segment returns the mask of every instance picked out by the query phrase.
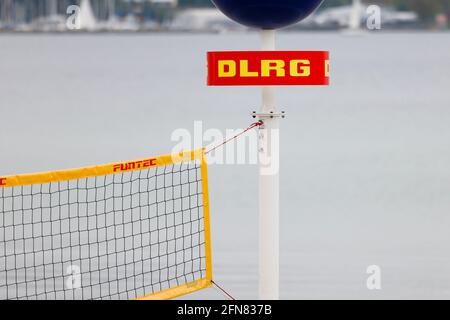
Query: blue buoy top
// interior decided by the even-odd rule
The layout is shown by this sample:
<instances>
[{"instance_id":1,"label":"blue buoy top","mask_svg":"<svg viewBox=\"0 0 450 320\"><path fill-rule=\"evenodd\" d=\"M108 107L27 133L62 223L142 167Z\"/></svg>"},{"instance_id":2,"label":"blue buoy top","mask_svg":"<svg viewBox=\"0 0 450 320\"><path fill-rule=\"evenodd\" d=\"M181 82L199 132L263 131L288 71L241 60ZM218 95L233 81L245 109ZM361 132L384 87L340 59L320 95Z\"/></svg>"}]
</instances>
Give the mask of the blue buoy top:
<instances>
[{"instance_id":1,"label":"blue buoy top","mask_svg":"<svg viewBox=\"0 0 450 320\"><path fill-rule=\"evenodd\" d=\"M323 0L211 0L226 16L239 23L249 27L268 29L275 29L285 27L302 20L308 16L321 4Z\"/></svg>"}]
</instances>

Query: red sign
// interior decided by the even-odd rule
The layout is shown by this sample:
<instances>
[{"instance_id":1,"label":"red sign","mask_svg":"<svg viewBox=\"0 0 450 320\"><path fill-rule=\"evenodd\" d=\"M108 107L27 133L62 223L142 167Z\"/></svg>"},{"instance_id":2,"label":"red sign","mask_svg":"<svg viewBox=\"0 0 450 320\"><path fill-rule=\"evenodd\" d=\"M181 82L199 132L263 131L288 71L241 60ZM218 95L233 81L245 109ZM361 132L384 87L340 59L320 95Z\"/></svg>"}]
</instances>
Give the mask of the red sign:
<instances>
[{"instance_id":1,"label":"red sign","mask_svg":"<svg viewBox=\"0 0 450 320\"><path fill-rule=\"evenodd\" d=\"M208 52L208 86L235 86L256 85L260 86L275 85L329 85L329 53L326 51L229 51L225 52Z\"/></svg>"}]
</instances>

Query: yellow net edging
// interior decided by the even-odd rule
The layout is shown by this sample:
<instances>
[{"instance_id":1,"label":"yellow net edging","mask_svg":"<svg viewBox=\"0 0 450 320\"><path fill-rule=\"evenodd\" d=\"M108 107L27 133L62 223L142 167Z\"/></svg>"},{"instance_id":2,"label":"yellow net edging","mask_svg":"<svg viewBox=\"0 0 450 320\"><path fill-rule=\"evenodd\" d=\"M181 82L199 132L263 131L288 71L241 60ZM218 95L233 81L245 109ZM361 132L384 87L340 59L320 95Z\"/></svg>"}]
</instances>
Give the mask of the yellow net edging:
<instances>
[{"instance_id":1,"label":"yellow net edging","mask_svg":"<svg viewBox=\"0 0 450 320\"><path fill-rule=\"evenodd\" d=\"M13 299L41 298L46 299L83 299L126 298L142 300L170 299L209 287L212 281L211 237L207 166L204 149L181 153L81 168L40 173L8 176L0 176L0 233L3 237L0 252L0 298ZM66 266L78 263L81 267L81 278L87 282L79 288L66 288L67 279ZM129 235L126 231L130 224L134 232ZM87 244L89 251L78 254ZM147 227L150 221L155 222L156 227ZM95 197L89 198L90 192L95 192ZM95 222L83 224L88 219ZM47 267L53 270L47 274ZM27 247L27 241L33 244Z\"/></svg>"}]
</instances>

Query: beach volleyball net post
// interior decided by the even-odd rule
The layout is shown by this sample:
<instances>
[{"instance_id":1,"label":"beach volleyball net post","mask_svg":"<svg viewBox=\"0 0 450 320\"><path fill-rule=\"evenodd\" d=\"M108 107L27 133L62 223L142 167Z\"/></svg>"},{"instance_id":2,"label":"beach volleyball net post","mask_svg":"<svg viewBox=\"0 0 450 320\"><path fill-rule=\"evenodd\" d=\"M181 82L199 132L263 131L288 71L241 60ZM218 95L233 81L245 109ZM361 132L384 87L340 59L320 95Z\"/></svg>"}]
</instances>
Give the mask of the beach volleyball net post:
<instances>
[{"instance_id":1,"label":"beach volleyball net post","mask_svg":"<svg viewBox=\"0 0 450 320\"><path fill-rule=\"evenodd\" d=\"M275 87L271 86L266 86L262 88L262 107L260 117L264 123L259 132L259 155L260 163L259 186L259 298L265 300L275 300L279 299L279 221L280 217L279 206L279 171L277 170L267 173L267 164L272 167L279 166L279 117L270 115L275 115L277 111L275 101ZM275 30L261 30L262 51L271 51L275 50Z\"/></svg>"},{"instance_id":2,"label":"beach volleyball net post","mask_svg":"<svg viewBox=\"0 0 450 320\"><path fill-rule=\"evenodd\" d=\"M84 168L35 174L0 177L0 299L169 299L211 286L212 275L207 167L203 150L198 150L177 155L169 155Z\"/></svg>"},{"instance_id":3,"label":"beach volleyball net post","mask_svg":"<svg viewBox=\"0 0 450 320\"><path fill-rule=\"evenodd\" d=\"M208 85L215 86L263 86L263 104L261 113L253 112L253 116L261 121L259 140L260 171L259 178L259 208L260 212L259 227L259 299L279 299L279 149L279 118L284 118L284 113L278 113L275 104L275 95L273 86L282 85L328 85L329 81L328 66L328 51L275 51L275 30L294 24L308 17L313 11L319 7L323 0L267 0L263 1L255 0L212 0L216 7L232 20L248 27L261 29L262 35L262 50L258 52L244 51L208 52Z\"/></svg>"}]
</instances>

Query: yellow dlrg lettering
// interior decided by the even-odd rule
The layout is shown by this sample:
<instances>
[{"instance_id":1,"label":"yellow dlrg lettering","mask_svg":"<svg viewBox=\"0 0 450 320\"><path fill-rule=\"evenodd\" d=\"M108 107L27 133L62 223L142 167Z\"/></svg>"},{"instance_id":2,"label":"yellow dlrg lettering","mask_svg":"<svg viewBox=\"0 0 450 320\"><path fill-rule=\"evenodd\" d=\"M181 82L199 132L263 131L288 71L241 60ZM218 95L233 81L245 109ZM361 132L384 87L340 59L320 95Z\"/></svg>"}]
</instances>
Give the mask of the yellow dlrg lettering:
<instances>
[{"instance_id":1,"label":"yellow dlrg lettering","mask_svg":"<svg viewBox=\"0 0 450 320\"><path fill-rule=\"evenodd\" d=\"M236 75L236 62L232 60L222 60L218 61L218 76L221 77L225 78L226 77L235 77Z\"/></svg>"},{"instance_id":2,"label":"yellow dlrg lettering","mask_svg":"<svg viewBox=\"0 0 450 320\"><path fill-rule=\"evenodd\" d=\"M258 77L259 75L259 73L254 71L249 71L249 61L247 60L241 60L240 63L240 76L243 77Z\"/></svg>"}]
</instances>

